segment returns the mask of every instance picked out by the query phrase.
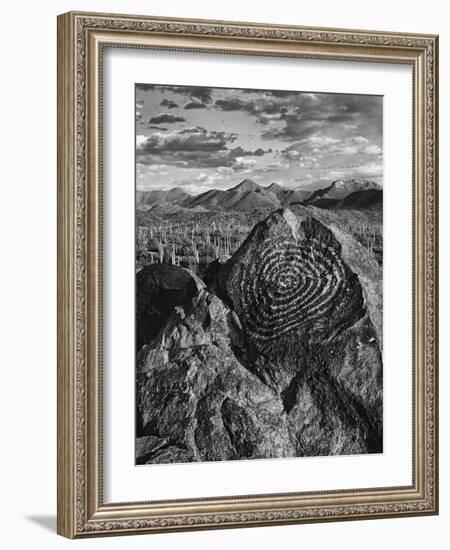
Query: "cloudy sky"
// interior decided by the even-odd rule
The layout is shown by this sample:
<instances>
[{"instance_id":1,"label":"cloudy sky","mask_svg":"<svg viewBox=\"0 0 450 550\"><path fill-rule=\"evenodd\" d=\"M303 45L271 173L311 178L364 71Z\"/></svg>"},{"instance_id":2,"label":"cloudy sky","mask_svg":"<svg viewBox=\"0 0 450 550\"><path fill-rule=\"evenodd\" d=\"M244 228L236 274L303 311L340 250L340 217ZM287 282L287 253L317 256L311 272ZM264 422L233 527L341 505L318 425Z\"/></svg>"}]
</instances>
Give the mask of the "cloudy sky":
<instances>
[{"instance_id":1,"label":"cloudy sky","mask_svg":"<svg viewBox=\"0 0 450 550\"><path fill-rule=\"evenodd\" d=\"M316 188L340 178L368 178L382 184L382 97L378 96L259 90L136 84L136 177L138 190L164 189L178 185L194 195L213 188L224 189L236 185L246 177L264 186L276 182L291 188Z\"/></svg>"}]
</instances>

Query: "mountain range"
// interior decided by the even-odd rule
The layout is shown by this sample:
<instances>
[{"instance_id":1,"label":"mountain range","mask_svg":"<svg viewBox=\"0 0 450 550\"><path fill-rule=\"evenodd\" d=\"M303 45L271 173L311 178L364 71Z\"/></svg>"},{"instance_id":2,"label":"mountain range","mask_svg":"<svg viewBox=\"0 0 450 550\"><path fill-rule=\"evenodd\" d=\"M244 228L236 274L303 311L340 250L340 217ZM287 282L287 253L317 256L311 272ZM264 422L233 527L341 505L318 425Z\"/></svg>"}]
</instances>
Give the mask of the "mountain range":
<instances>
[{"instance_id":1,"label":"mountain range","mask_svg":"<svg viewBox=\"0 0 450 550\"><path fill-rule=\"evenodd\" d=\"M227 190L210 190L185 201L182 206L189 208L200 206L210 210L217 210L250 211L261 208L266 208L277 209L281 207L280 201L275 193L257 184L249 179L245 179L239 185Z\"/></svg>"},{"instance_id":2,"label":"mountain range","mask_svg":"<svg viewBox=\"0 0 450 550\"><path fill-rule=\"evenodd\" d=\"M347 208L377 208L382 206L382 189L380 185L370 180L362 179L336 180L328 186L314 191L303 189L288 189L277 183L273 183L266 187L259 185L250 179L244 179L241 183L229 189L224 190L212 189L192 197L181 188L177 187L167 190L138 191L136 197L136 205L138 210L159 209L167 207L200 211L228 211L247 212L262 209L269 209L274 210L294 203L334 209Z\"/></svg>"},{"instance_id":3,"label":"mountain range","mask_svg":"<svg viewBox=\"0 0 450 550\"><path fill-rule=\"evenodd\" d=\"M143 210L166 204L180 204L184 201L192 197L180 187L175 187L168 190L161 190L139 191L136 192L136 206L138 210Z\"/></svg>"},{"instance_id":4,"label":"mountain range","mask_svg":"<svg viewBox=\"0 0 450 550\"><path fill-rule=\"evenodd\" d=\"M325 208L335 207L352 194L357 193L363 193L362 198L368 192L378 191L381 198L382 194L382 189L380 185L372 181L364 179L354 179L344 180L340 179L335 181L326 187L315 191L303 202L307 205L312 205ZM358 201L362 204L365 202L363 198ZM352 201L350 201L347 206L352 205ZM357 203L353 207L360 207Z\"/></svg>"}]
</instances>

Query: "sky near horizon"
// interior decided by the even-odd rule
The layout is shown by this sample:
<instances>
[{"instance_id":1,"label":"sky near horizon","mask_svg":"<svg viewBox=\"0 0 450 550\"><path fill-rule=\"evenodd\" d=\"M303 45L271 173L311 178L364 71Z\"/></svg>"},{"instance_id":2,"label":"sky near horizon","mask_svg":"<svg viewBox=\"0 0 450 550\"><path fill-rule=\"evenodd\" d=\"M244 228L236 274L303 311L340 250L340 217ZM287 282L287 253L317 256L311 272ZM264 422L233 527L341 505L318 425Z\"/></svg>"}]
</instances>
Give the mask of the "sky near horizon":
<instances>
[{"instance_id":1,"label":"sky near horizon","mask_svg":"<svg viewBox=\"0 0 450 550\"><path fill-rule=\"evenodd\" d=\"M263 186L275 182L287 187L314 189L329 184L336 179L367 178L382 184L383 165L382 148L382 96L301 92L293 91L220 88L143 84L136 84L136 184L138 190L167 189L179 187L192 194L198 194L211 189L228 189L248 178Z\"/></svg>"}]
</instances>

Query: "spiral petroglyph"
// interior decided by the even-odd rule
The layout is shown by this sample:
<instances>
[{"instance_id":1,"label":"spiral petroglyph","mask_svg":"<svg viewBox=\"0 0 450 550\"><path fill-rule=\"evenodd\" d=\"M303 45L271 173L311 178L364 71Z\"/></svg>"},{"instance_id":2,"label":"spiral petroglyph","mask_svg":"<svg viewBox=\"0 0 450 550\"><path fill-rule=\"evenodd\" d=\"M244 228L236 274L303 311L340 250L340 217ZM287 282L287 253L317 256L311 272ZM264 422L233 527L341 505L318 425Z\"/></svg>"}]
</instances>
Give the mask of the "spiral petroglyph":
<instances>
[{"instance_id":1,"label":"spiral petroglyph","mask_svg":"<svg viewBox=\"0 0 450 550\"><path fill-rule=\"evenodd\" d=\"M242 283L243 299L244 306L247 312L246 321L253 335L264 340L271 339L307 324L326 315L333 306L335 297L341 293L345 276L344 267L334 251L324 243L317 240L312 240L303 246L284 240L274 247L266 242L261 250L259 262L250 266L244 271Z\"/></svg>"},{"instance_id":2,"label":"spiral petroglyph","mask_svg":"<svg viewBox=\"0 0 450 550\"><path fill-rule=\"evenodd\" d=\"M244 245L244 250L231 269L227 280L226 289L237 310L247 334L259 348L267 351L277 342L292 338L295 344L298 338L309 341L320 341L348 326L363 309L363 299L361 289L356 277L342 259L340 245L329 230L314 219L305 219L297 226L288 224L284 211L273 216L270 225L266 225L259 233L255 232Z\"/></svg>"}]
</instances>

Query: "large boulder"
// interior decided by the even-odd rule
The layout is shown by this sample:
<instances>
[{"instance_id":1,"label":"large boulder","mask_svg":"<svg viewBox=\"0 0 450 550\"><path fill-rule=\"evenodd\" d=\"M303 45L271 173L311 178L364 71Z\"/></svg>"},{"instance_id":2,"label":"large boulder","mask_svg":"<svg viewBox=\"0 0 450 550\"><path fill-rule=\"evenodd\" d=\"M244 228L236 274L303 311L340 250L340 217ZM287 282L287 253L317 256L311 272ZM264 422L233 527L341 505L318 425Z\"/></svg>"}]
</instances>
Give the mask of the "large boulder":
<instances>
[{"instance_id":1,"label":"large boulder","mask_svg":"<svg viewBox=\"0 0 450 550\"><path fill-rule=\"evenodd\" d=\"M169 264L152 264L141 269L136 275L136 347L138 352L144 344L148 344L157 334L175 307L188 301L196 294L198 287L202 284L195 275L186 269Z\"/></svg>"},{"instance_id":2,"label":"large boulder","mask_svg":"<svg viewBox=\"0 0 450 550\"><path fill-rule=\"evenodd\" d=\"M203 276L203 279L206 285L214 284L215 280L223 265L230 259L230 255L222 255L217 258L211 262L208 265Z\"/></svg>"},{"instance_id":3,"label":"large boulder","mask_svg":"<svg viewBox=\"0 0 450 550\"><path fill-rule=\"evenodd\" d=\"M137 463L150 463L161 462L161 457L178 457L171 462L226 460L245 458L267 458L295 456L295 443L290 436L282 400L278 394L242 365L236 358L232 349L234 336L239 329L239 322L233 313L218 297L206 290L200 290L189 305L177 307L152 344L144 346L138 357L137 401L138 417L138 436Z\"/></svg>"},{"instance_id":4,"label":"large boulder","mask_svg":"<svg viewBox=\"0 0 450 550\"><path fill-rule=\"evenodd\" d=\"M216 278L219 293L236 313L242 326L241 339L234 349L238 358L255 374L282 397L297 443L297 455L382 452L382 272L370 254L351 236L315 209L299 206L292 210L279 210L257 225L240 248L222 268Z\"/></svg>"}]
</instances>

